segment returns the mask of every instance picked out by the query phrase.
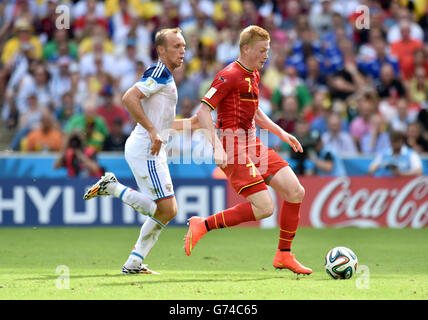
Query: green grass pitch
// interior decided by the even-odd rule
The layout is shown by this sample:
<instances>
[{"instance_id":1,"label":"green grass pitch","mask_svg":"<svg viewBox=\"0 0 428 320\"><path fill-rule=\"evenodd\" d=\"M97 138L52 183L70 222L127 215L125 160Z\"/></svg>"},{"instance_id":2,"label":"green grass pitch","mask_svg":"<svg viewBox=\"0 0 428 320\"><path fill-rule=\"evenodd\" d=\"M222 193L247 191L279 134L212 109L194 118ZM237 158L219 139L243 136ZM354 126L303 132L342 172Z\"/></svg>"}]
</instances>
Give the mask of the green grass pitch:
<instances>
[{"instance_id":1,"label":"green grass pitch","mask_svg":"<svg viewBox=\"0 0 428 320\"><path fill-rule=\"evenodd\" d=\"M315 271L309 276L297 276L288 270L275 270L272 266L272 260L277 246L278 229L236 228L217 230L208 233L198 244L190 257L185 256L182 239L187 229L182 227L167 227L161 235L157 244L146 261L151 268L162 275L121 275L120 270L139 234L139 227L55 228L38 228L0 228L0 299L126 299L163 300L190 299L236 300L247 299L255 300L324 299L428 299L428 228L416 230L408 229L384 229L330 228L322 229L300 228L293 245L293 250L300 261ZM346 246L354 250L364 271L347 280L334 280L329 278L323 267L325 254L334 246ZM57 266L66 265L69 272L69 288L63 288L67 283L60 277L64 275Z\"/></svg>"}]
</instances>

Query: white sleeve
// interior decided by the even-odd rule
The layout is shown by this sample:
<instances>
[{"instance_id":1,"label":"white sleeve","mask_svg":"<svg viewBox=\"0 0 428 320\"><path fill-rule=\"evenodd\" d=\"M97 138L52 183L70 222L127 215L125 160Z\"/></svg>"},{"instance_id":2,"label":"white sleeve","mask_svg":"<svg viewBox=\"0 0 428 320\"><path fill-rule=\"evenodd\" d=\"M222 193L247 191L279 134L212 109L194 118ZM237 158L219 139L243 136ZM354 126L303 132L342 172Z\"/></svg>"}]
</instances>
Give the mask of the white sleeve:
<instances>
[{"instance_id":1,"label":"white sleeve","mask_svg":"<svg viewBox=\"0 0 428 320\"><path fill-rule=\"evenodd\" d=\"M165 84L158 83L154 78L150 77L148 77L136 82L134 86L135 86L148 98L153 94L154 94L162 89L165 85Z\"/></svg>"}]
</instances>

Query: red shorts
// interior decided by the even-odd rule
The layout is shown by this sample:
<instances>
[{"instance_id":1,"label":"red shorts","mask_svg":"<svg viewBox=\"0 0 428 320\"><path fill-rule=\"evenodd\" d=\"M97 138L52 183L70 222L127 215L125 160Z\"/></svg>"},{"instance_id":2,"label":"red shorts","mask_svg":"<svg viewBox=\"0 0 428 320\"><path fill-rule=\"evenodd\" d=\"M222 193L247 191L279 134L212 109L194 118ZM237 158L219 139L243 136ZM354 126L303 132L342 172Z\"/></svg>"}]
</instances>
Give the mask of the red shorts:
<instances>
[{"instance_id":1,"label":"red shorts","mask_svg":"<svg viewBox=\"0 0 428 320\"><path fill-rule=\"evenodd\" d=\"M228 165L222 169L235 191L242 196L247 197L250 195L263 190L267 190L265 179L276 174L281 169L289 165L288 162L273 150L263 145L257 137L256 139L256 143L250 151L248 145L243 148L237 148L235 143L235 149L233 152L225 148L228 155Z\"/></svg>"}]
</instances>

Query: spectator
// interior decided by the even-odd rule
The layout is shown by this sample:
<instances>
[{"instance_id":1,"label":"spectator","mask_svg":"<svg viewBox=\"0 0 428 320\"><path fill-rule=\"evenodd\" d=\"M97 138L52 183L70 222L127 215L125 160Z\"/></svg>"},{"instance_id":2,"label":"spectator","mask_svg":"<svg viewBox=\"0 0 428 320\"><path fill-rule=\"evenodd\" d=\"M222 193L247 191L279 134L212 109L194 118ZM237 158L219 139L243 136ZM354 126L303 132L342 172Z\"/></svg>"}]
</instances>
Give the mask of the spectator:
<instances>
[{"instance_id":1,"label":"spectator","mask_svg":"<svg viewBox=\"0 0 428 320\"><path fill-rule=\"evenodd\" d=\"M400 100L399 98L396 108L396 113L392 119L391 123L390 124L391 128L396 131L406 132L408 124L415 121L417 116L417 114L413 111L414 112L409 112L409 104L407 99L405 98L401 98Z\"/></svg>"},{"instance_id":2,"label":"spectator","mask_svg":"<svg viewBox=\"0 0 428 320\"><path fill-rule=\"evenodd\" d=\"M416 40L422 42L424 37L423 29L416 23L412 21L411 14L407 8L401 7L398 11L398 20L388 31L387 38L387 42L390 44L402 40L402 34L400 29L403 24L407 24L409 29L409 39Z\"/></svg>"},{"instance_id":3,"label":"spectator","mask_svg":"<svg viewBox=\"0 0 428 320\"><path fill-rule=\"evenodd\" d=\"M192 22L186 24L182 26L183 34L185 39L187 40L191 39L196 36L203 44L208 45L212 44L217 42L218 32L216 27L212 24L209 16L205 12L201 10L196 10L195 17Z\"/></svg>"},{"instance_id":4,"label":"spectator","mask_svg":"<svg viewBox=\"0 0 428 320\"><path fill-rule=\"evenodd\" d=\"M408 75L404 75L402 76L406 79L404 80L408 80L411 75L414 75L415 70L420 67L424 68L426 72L427 75L428 73L428 56L424 48L420 48L420 49L415 50L413 54L413 64L409 69Z\"/></svg>"},{"instance_id":5,"label":"spectator","mask_svg":"<svg viewBox=\"0 0 428 320\"><path fill-rule=\"evenodd\" d=\"M4 64L12 63L11 62L15 55L18 54L20 49L24 49L29 47L33 48L32 49L33 58L38 59L42 58L42 46L37 36L32 36L32 27L29 22L25 18L17 19L14 25L14 36L7 40L2 51L1 62Z\"/></svg>"},{"instance_id":6,"label":"spectator","mask_svg":"<svg viewBox=\"0 0 428 320\"><path fill-rule=\"evenodd\" d=\"M401 40L396 41L391 43L391 54L397 58L399 62L400 69L407 72L404 73L407 79L411 76L407 70L411 69L413 65L413 57L414 51L423 47L423 43L419 40L413 39L410 36L410 23L406 21L402 21L400 24Z\"/></svg>"},{"instance_id":7,"label":"spectator","mask_svg":"<svg viewBox=\"0 0 428 320\"><path fill-rule=\"evenodd\" d=\"M225 29L220 36L222 37L222 40L218 43L216 51L216 60L224 64L228 64L238 58L239 54L239 37L240 31L236 29Z\"/></svg>"},{"instance_id":8,"label":"spectator","mask_svg":"<svg viewBox=\"0 0 428 320\"><path fill-rule=\"evenodd\" d=\"M279 85L281 81L285 75L285 67L286 53L285 49L281 48L273 52L269 60L261 77L261 84L269 90L271 95Z\"/></svg>"},{"instance_id":9,"label":"spectator","mask_svg":"<svg viewBox=\"0 0 428 320\"><path fill-rule=\"evenodd\" d=\"M365 96L358 100L357 99L358 104L357 108L358 112L358 116L351 121L350 126L350 133L354 140L357 147L360 152L361 150L361 140L363 136L369 133L371 125L370 121L371 117L376 111L375 101L369 96Z\"/></svg>"},{"instance_id":10,"label":"spectator","mask_svg":"<svg viewBox=\"0 0 428 320\"><path fill-rule=\"evenodd\" d=\"M311 95L302 78L300 78L295 67L291 65L287 65L285 68L285 75L282 79L279 85L275 90L272 96L272 101L277 107L281 106L283 99L288 96L292 95L296 97L298 103L299 111L303 109L307 105L312 103L312 99Z\"/></svg>"},{"instance_id":11,"label":"spectator","mask_svg":"<svg viewBox=\"0 0 428 320\"><path fill-rule=\"evenodd\" d=\"M297 120L298 116L298 103L296 97L292 95L286 97L282 100L281 107L281 111L276 123L278 125L284 130L291 133L294 132L295 124Z\"/></svg>"},{"instance_id":12,"label":"spectator","mask_svg":"<svg viewBox=\"0 0 428 320\"><path fill-rule=\"evenodd\" d=\"M309 22L311 26L321 37L332 29L332 24L333 16L334 12L332 8L332 0L320 0L318 5L313 5L309 14Z\"/></svg>"},{"instance_id":13,"label":"spectator","mask_svg":"<svg viewBox=\"0 0 428 320\"><path fill-rule=\"evenodd\" d=\"M184 98L181 100L180 111L181 109L180 113L177 113L176 119L184 119L192 117L194 115L195 107L196 105L194 101L188 98Z\"/></svg>"},{"instance_id":14,"label":"spectator","mask_svg":"<svg viewBox=\"0 0 428 320\"><path fill-rule=\"evenodd\" d=\"M103 118L96 114L96 107L93 101L88 101L83 109L83 113L73 115L66 125L64 132L68 134L76 130L83 132L83 142L84 146L92 146L98 151L102 149L105 138L109 134L108 128Z\"/></svg>"},{"instance_id":15,"label":"spectator","mask_svg":"<svg viewBox=\"0 0 428 320\"><path fill-rule=\"evenodd\" d=\"M85 37L91 34L93 30L96 26L101 26L104 30L108 30L108 21L104 16L104 12L103 3L95 0L80 0L74 7L73 15L75 19L73 26L73 30L76 38L79 42Z\"/></svg>"},{"instance_id":16,"label":"spectator","mask_svg":"<svg viewBox=\"0 0 428 320\"><path fill-rule=\"evenodd\" d=\"M135 64L135 69L133 72L129 72L125 74L122 74L119 78L119 83L118 88L122 96L126 91L126 90L134 85L141 77L144 73L145 69L146 69L144 63L141 61L136 61Z\"/></svg>"},{"instance_id":17,"label":"spectator","mask_svg":"<svg viewBox=\"0 0 428 320\"><path fill-rule=\"evenodd\" d=\"M416 121L415 121L408 124L406 134L406 145L414 150L415 152L420 153L424 153L428 152L428 140L426 140L423 136L422 137L420 124Z\"/></svg>"},{"instance_id":18,"label":"spectator","mask_svg":"<svg viewBox=\"0 0 428 320\"><path fill-rule=\"evenodd\" d=\"M28 110L27 110L19 116L18 129L11 143L10 148L13 150L18 151L21 146L21 141L31 130L35 130L39 127L44 109L38 102L36 93L33 93L28 96Z\"/></svg>"},{"instance_id":19,"label":"spectator","mask_svg":"<svg viewBox=\"0 0 428 320\"><path fill-rule=\"evenodd\" d=\"M362 138L360 143L361 147L361 153L366 156L372 156L383 152L390 147L390 142L388 132L385 131L387 126L384 120L380 114L375 113L370 116L370 128L369 132L365 134Z\"/></svg>"},{"instance_id":20,"label":"spectator","mask_svg":"<svg viewBox=\"0 0 428 320\"><path fill-rule=\"evenodd\" d=\"M367 63L374 60L378 57L378 50L376 50L376 44L382 42L384 43L383 48L386 49L386 44L385 37L383 31L381 27L371 27L369 31L369 41L361 45L358 49L358 60L363 63ZM386 54L385 50L383 53Z\"/></svg>"},{"instance_id":21,"label":"spectator","mask_svg":"<svg viewBox=\"0 0 428 320\"><path fill-rule=\"evenodd\" d=\"M52 100L55 111L60 107L62 97L66 92L70 92L72 88L72 83L70 70L72 61L68 56L61 56L57 62L58 70L54 70L52 74L52 79L50 82L50 90L52 94Z\"/></svg>"},{"instance_id":22,"label":"spectator","mask_svg":"<svg viewBox=\"0 0 428 320\"><path fill-rule=\"evenodd\" d=\"M70 132L66 139L66 142L54 164L54 168L57 169L63 167L67 168L68 177L101 177L104 173L104 169L99 164L97 160L97 150L92 146L84 146L84 139L80 130Z\"/></svg>"},{"instance_id":23,"label":"spectator","mask_svg":"<svg viewBox=\"0 0 428 320\"><path fill-rule=\"evenodd\" d=\"M102 50L97 50L104 52L108 54L114 54L114 45L112 41L108 37L107 31L102 25L95 24L91 29L90 33L79 42L78 50L79 58L89 53L95 52L96 43L102 47Z\"/></svg>"},{"instance_id":24,"label":"spectator","mask_svg":"<svg viewBox=\"0 0 428 320\"><path fill-rule=\"evenodd\" d=\"M135 15L131 9L130 5L127 0L118 0L119 10L113 14L110 20L110 23L112 31L112 40L115 46L126 45L128 34L132 27L132 23Z\"/></svg>"},{"instance_id":25,"label":"spectator","mask_svg":"<svg viewBox=\"0 0 428 320\"><path fill-rule=\"evenodd\" d=\"M390 139L391 147L380 154L370 163L368 174L370 175L385 176L417 176L422 175L422 163L418 154L414 151L405 145L405 136L403 132L397 131L392 131L389 133Z\"/></svg>"},{"instance_id":26,"label":"spectator","mask_svg":"<svg viewBox=\"0 0 428 320\"><path fill-rule=\"evenodd\" d=\"M298 118L295 124L295 129L293 134L298 140L302 146L304 152L291 152L289 158L290 156L290 165L295 173L298 175L303 175L308 173L308 170L312 169L311 163L309 159L309 153L314 149L315 145L315 139L313 134L311 134L309 124L306 120L302 118ZM285 150L289 151L291 150L288 145L284 144L283 147Z\"/></svg>"},{"instance_id":27,"label":"spectator","mask_svg":"<svg viewBox=\"0 0 428 320\"><path fill-rule=\"evenodd\" d=\"M309 151L310 164L307 165L308 168L305 175L328 176L342 176L346 175L345 167L342 160L339 156L337 152L332 149L329 145L324 145L321 138L318 137L315 142L314 150Z\"/></svg>"},{"instance_id":28,"label":"spectator","mask_svg":"<svg viewBox=\"0 0 428 320\"><path fill-rule=\"evenodd\" d=\"M357 148L351 135L346 131L341 131L342 125L341 121L341 117L335 113L331 113L328 118L328 131L322 134L322 142L324 146L328 145L331 150L340 156L353 156L357 155Z\"/></svg>"},{"instance_id":29,"label":"spectator","mask_svg":"<svg viewBox=\"0 0 428 320\"><path fill-rule=\"evenodd\" d=\"M391 121L395 113L395 105L397 104L397 100L406 96L405 88L403 84L400 79L395 76L394 70L392 65L386 63L382 65L380 73L380 79L375 85L377 93L380 99L379 110L387 121Z\"/></svg>"},{"instance_id":30,"label":"spectator","mask_svg":"<svg viewBox=\"0 0 428 320\"><path fill-rule=\"evenodd\" d=\"M47 0L47 11L43 18L42 18L36 23L36 27L37 33L39 33L41 38L43 38L46 40L52 40L55 32L55 30L60 30L56 26L56 22L60 15L60 12L55 11L60 0Z\"/></svg>"},{"instance_id":31,"label":"spectator","mask_svg":"<svg viewBox=\"0 0 428 320\"><path fill-rule=\"evenodd\" d=\"M124 133L124 123L122 118L118 117L113 120L113 124L111 128L110 133L106 138L104 142L103 151L124 151L126 141L128 137L129 136Z\"/></svg>"},{"instance_id":32,"label":"spectator","mask_svg":"<svg viewBox=\"0 0 428 320\"><path fill-rule=\"evenodd\" d=\"M330 98L327 93L328 92L320 91L315 94L315 97L313 107L313 111L307 110L308 114L305 114L305 117L313 118L311 124L311 132L316 132L320 135L323 135L328 129L328 119L331 114L334 113ZM348 123L345 119L341 119L341 131L348 131ZM313 112L314 114L310 116L310 112Z\"/></svg>"},{"instance_id":33,"label":"spectator","mask_svg":"<svg viewBox=\"0 0 428 320\"><path fill-rule=\"evenodd\" d=\"M181 108L182 100L186 98L190 99L191 101L195 101L199 98L199 94L197 90L193 87L193 83L188 77L186 73L186 66L184 63L182 66L174 70L174 79L176 83L178 96L177 107L176 113L179 114L182 112L180 108Z\"/></svg>"},{"instance_id":34,"label":"spectator","mask_svg":"<svg viewBox=\"0 0 428 320\"><path fill-rule=\"evenodd\" d=\"M11 65L5 66L1 73L0 87L2 88L6 87L4 98L2 92L0 94L0 101L4 100L4 104L2 112L2 118L6 121L7 127L13 129L17 124L19 115L28 108L27 102L28 94L35 91L34 74L38 62L31 57L31 53L32 47L25 46L21 48L21 53L17 56L13 66Z\"/></svg>"},{"instance_id":35,"label":"spectator","mask_svg":"<svg viewBox=\"0 0 428 320\"><path fill-rule=\"evenodd\" d=\"M428 83L426 74L426 70L423 66L418 66L415 70L414 74L407 85L408 85L408 89L410 101L411 104L415 104L419 108L426 105L428 101Z\"/></svg>"},{"instance_id":36,"label":"spectator","mask_svg":"<svg viewBox=\"0 0 428 320\"><path fill-rule=\"evenodd\" d=\"M107 87L103 89L101 93L101 97L103 104L97 107L96 112L97 115L102 117L107 125L109 131L114 130L115 120L119 118L122 120L122 125L128 122L129 118L128 114L125 108L119 105L115 104L114 98L113 91L111 87L107 86Z\"/></svg>"},{"instance_id":37,"label":"spectator","mask_svg":"<svg viewBox=\"0 0 428 320\"><path fill-rule=\"evenodd\" d=\"M151 53L152 45L151 41L152 37L151 33L153 32L154 26L153 22L149 21L141 21L138 17L134 17L131 21L131 26L129 32L128 32L126 41L121 42L118 44L114 43L115 45L115 56L121 56L129 43L129 39L134 39L136 50L136 59L143 62L146 67L152 63Z\"/></svg>"},{"instance_id":38,"label":"spectator","mask_svg":"<svg viewBox=\"0 0 428 320\"><path fill-rule=\"evenodd\" d=\"M344 39L339 43L342 60L342 67L338 71L333 74L328 83L331 93L332 100L339 100L343 101L347 99L350 95L360 89L365 87L366 81L362 73L358 68L357 62L352 42L348 39Z\"/></svg>"},{"instance_id":39,"label":"spectator","mask_svg":"<svg viewBox=\"0 0 428 320\"><path fill-rule=\"evenodd\" d=\"M78 47L69 37L68 31L65 29L55 29L52 39L44 45L43 50L43 59L52 62L56 61L60 56L60 48L65 46L67 50L67 55L74 60L77 60L78 56Z\"/></svg>"},{"instance_id":40,"label":"spectator","mask_svg":"<svg viewBox=\"0 0 428 320\"><path fill-rule=\"evenodd\" d=\"M62 101L61 106L57 109L56 113L56 117L59 122L59 127L60 125L61 130L64 130L68 122L74 115L79 113L81 112L81 108L74 103L74 97L72 93L73 92L67 92L63 94L61 101Z\"/></svg>"},{"instance_id":41,"label":"spectator","mask_svg":"<svg viewBox=\"0 0 428 320\"><path fill-rule=\"evenodd\" d=\"M320 62L318 60L313 54L306 59L306 63L307 71L304 80L305 84L309 91L312 96L315 92L319 90L327 90L327 85L326 78L321 72Z\"/></svg>"},{"instance_id":42,"label":"spectator","mask_svg":"<svg viewBox=\"0 0 428 320\"><path fill-rule=\"evenodd\" d=\"M29 133L26 140L26 150L34 152L41 151L60 151L62 144L62 134L60 130L58 130L50 112L43 112L41 120L41 127L34 130Z\"/></svg>"},{"instance_id":43,"label":"spectator","mask_svg":"<svg viewBox=\"0 0 428 320\"><path fill-rule=\"evenodd\" d=\"M369 60L364 60L364 58L359 58L358 66L366 76L371 78L372 80L379 81L381 68L383 64L388 64L392 66L394 71L395 76L399 76L399 67L397 59L387 54L388 48L386 47L386 43L382 38L373 43L373 48L375 56Z\"/></svg>"},{"instance_id":44,"label":"spectator","mask_svg":"<svg viewBox=\"0 0 428 320\"><path fill-rule=\"evenodd\" d=\"M115 69L111 72L113 76L117 79L121 80L129 75L134 79L137 77L136 71L137 65L137 53L136 42L135 38L128 38L126 45L126 50L124 54L118 59ZM118 87L124 88L122 81ZM131 87L134 81L129 87Z\"/></svg>"}]
</instances>

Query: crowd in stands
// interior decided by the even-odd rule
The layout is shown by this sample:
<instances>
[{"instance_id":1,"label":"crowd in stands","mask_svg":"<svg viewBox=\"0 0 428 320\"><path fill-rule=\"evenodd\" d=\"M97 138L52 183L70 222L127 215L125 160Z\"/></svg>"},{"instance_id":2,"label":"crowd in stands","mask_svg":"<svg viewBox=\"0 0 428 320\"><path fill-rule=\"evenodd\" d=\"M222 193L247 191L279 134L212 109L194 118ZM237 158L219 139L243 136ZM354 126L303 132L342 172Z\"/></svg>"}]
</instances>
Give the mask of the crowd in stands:
<instances>
[{"instance_id":1,"label":"crowd in stands","mask_svg":"<svg viewBox=\"0 0 428 320\"><path fill-rule=\"evenodd\" d=\"M373 156L391 148L390 133L401 132L406 146L418 154L428 152L428 1L422 0L275 0L177 0L155 1L127 0L67 0L11 0L0 2L0 96L1 116L9 129L16 132L9 148L18 151L58 151L64 153L72 132L81 131L82 146L90 148L89 154L100 151L123 151L125 141L135 124L120 101L123 93L141 77L145 69L158 58L152 41L156 32L163 27L181 27L187 45L184 65L174 72L178 93L177 117L187 117L194 113L217 72L239 56L239 32L247 26L255 24L264 27L271 35L270 58L261 72L260 108L285 130L297 136L307 150L304 156L289 154L295 158L299 174L331 172L329 162L339 157L360 155ZM269 145L279 151L289 151L288 146L273 137L269 137ZM334 172L341 172L341 166L335 166Z\"/></svg>"}]
</instances>

